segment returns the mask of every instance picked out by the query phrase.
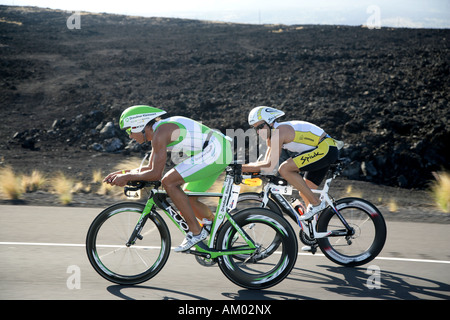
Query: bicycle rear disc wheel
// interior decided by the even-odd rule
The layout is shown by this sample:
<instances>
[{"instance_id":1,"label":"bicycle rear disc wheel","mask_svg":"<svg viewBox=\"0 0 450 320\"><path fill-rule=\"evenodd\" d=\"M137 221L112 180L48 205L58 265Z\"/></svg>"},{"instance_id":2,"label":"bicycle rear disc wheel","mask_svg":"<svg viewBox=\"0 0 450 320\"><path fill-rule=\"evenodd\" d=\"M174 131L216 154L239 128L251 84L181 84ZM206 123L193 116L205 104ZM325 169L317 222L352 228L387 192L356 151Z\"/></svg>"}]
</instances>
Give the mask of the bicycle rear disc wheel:
<instances>
[{"instance_id":1,"label":"bicycle rear disc wheel","mask_svg":"<svg viewBox=\"0 0 450 320\"><path fill-rule=\"evenodd\" d=\"M126 245L130 238L144 208L144 204L134 203L120 203L106 209L98 215L89 228L86 240L86 248L90 263L101 276L114 283L129 285L141 283L148 280L154 276L161 270L168 258L171 246L169 230L160 215L155 212L149 214L136 242L130 246Z\"/></svg>"},{"instance_id":2,"label":"bicycle rear disc wheel","mask_svg":"<svg viewBox=\"0 0 450 320\"><path fill-rule=\"evenodd\" d=\"M238 224L240 228L246 232L246 236L251 239L257 247L256 253L248 255L246 259L242 259L243 254L238 256L230 255L226 255L219 257L219 267L229 280L242 287L249 289L262 289L271 287L282 281L290 272L294 266L297 258L298 245L295 233L291 226L284 218L273 212L267 209L261 208L250 208L238 212L233 217L234 221ZM216 243L216 250L237 250L247 245L245 241L236 230L229 221L223 225L219 231ZM280 239L276 252L267 255L268 249L273 243L274 238Z\"/></svg>"},{"instance_id":3,"label":"bicycle rear disc wheel","mask_svg":"<svg viewBox=\"0 0 450 320\"><path fill-rule=\"evenodd\" d=\"M357 266L365 264L374 259L381 251L384 245L386 239L387 233L386 225L383 217L379 210L372 204L365 200L357 198L345 198L336 201L336 208L354 231L354 235L340 236L330 236L325 238L317 239L319 247L327 258L336 263L345 266ZM320 214L317 226L317 232L341 231L345 230L344 225L336 214L333 209L329 208Z\"/></svg>"}]
</instances>

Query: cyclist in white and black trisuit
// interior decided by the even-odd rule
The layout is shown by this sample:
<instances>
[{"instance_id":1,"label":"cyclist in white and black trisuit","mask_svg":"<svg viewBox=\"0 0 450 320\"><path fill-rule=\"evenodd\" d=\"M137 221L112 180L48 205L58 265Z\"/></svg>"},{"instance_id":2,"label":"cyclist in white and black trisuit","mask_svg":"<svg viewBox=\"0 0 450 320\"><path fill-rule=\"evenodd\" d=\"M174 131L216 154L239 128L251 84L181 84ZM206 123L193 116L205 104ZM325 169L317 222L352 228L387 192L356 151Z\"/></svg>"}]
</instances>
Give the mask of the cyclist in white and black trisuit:
<instances>
[{"instance_id":1,"label":"cyclist in white and black trisuit","mask_svg":"<svg viewBox=\"0 0 450 320\"><path fill-rule=\"evenodd\" d=\"M267 149L264 160L243 165L243 172L260 172L270 174L278 167L278 172L286 181L298 190L307 207L306 211L299 220L306 220L325 209L325 203L321 203L317 195L310 190L316 189L325 177L330 165L338 159L338 141L332 138L321 128L311 123L303 121L290 121L278 123L275 120L283 116L284 112L274 108L260 106L251 110L248 119L249 124L256 129L261 138L266 139ZM305 172L304 179L298 172Z\"/></svg>"}]
</instances>

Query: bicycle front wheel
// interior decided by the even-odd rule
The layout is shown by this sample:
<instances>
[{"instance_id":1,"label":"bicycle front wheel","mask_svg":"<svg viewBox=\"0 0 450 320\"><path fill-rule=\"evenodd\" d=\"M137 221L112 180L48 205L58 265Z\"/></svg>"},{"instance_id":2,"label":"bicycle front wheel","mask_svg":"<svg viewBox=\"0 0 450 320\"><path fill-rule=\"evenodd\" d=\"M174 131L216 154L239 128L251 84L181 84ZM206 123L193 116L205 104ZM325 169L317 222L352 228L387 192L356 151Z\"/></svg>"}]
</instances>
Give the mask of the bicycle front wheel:
<instances>
[{"instance_id":1,"label":"bicycle front wheel","mask_svg":"<svg viewBox=\"0 0 450 320\"><path fill-rule=\"evenodd\" d=\"M386 240L387 232L385 221L380 211L372 204L365 200L357 198L346 198L336 201L336 208L353 230L353 234L343 235L345 232L345 228L342 222L331 207L320 214L317 226L317 232L332 232L331 236L325 238L317 239L319 247L327 258L336 263L345 266L357 266L365 264L374 259L381 251ZM333 234L342 234L339 236L333 236Z\"/></svg>"},{"instance_id":2,"label":"bicycle front wheel","mask_svg":"<svg viewBox=\"0 0 450 320\"><path fill-rule=\"evenodd\" d=\"M137 284L148 280L154 276L161 270L168 258L171 246L169 230L164 221L158 213L152 211L144 221L134 243L127 245L145 206L139 203L121 203L107 208L98 215L89 228L86 240L86 248L88 257L91 264L100 275L111 282L127 285Z\"/></svg>"},{"instance_id":3,"label":"bicycle front wheel","mask_svg":"<svg viewBox=\"0 0 450 320\"><path fill-rule=\"evenodd\" d=\"M281 216L283 216L282 212L278 205L271 199L269 198L266 206L263 206L263 197L262 193L250 192L240 193L237 201L237 205L236 209L231 212L232 215L242 210L250 208L260 208L264 207ZM269 255L276 251L280 242L278 236L275 236L271 245L267 247L265 254ZM239 258L239 256L235 256L235 258ZM243 259L247 258L244 255Z\"/></svg>"},{"instance_id":4,"label":"bicycle front wheel","mask_svg":"<svg viewBox=\"0 0 450 320\"><path fill-rule=\"evenodd\" d=\"M238 212L232 218L240 228L246 232L246 236L251 239L257 247L256 251L243 259L241 255L225 255L218 258L219 266L222 271L231 281L240 286L249 289L262 289L271 287L282 281L290 272L294 266L297 258L298 245L295 233L291 226L284 218L273 212L267 209L261 208L250 208ZM216 249L221 251L226 250L238 250L248 245L246 242L232 225L229 221L223 225L219 231L216 243ZM274 238L279 239L277 251L269 254Z\"/></svg>"}]
</instances>

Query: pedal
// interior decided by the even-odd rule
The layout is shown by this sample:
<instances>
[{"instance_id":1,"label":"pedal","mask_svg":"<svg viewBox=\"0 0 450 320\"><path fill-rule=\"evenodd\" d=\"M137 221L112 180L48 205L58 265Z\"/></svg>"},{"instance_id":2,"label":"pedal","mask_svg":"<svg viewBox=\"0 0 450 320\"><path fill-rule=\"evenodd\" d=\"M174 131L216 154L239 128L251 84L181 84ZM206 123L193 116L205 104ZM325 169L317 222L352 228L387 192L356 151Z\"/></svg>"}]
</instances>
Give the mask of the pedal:
<instances>
[{"instance_id":1,"label":"pedal","mask_svg":"<svg viewBox=\"0 0 450 320\"><path fill-rule=\"evenodd\" d=\"M314 255L317 251L317 249L318 245L316 244L315 244L311 246L311 253Z\"/></svg>"},{"instance_id":2,"label":"pedal","mask_svg":"<svg viewBox=\"0 0 450 320\"><path fill-rule=\"evenodd\" d=\"M193 254L193 255L202 257L207 259L211 259L211 257L210 253L202 252L201 252L194 250L189 249L189 250L184 251L184 253Z\"/></svg>"}]
</instances>

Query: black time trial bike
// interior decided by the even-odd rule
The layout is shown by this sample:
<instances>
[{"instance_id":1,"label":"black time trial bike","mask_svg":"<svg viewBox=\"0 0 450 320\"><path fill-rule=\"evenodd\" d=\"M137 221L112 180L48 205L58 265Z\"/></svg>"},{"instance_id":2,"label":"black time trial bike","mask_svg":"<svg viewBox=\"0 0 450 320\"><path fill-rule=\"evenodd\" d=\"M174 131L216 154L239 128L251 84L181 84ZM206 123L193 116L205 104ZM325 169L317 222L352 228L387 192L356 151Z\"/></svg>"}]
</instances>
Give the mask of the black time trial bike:
<instances>
[{"instance_id":1,"label":"black time trial bike","mask_svg":"<svg viewBox=\"0 0 450 320\"><path fill-rule=\"evenodd\" d=\"M278 176L270 175L248 174L243 177L250 180L261 179L265 182L261 192L246 192L239 194L237 210L248 207L265 207L281 215L286 214L300 227L299 238L313 254L319 248L328 259L340 265L347 266L357 266L365 264L374 259L381 251L384 246L387 235L387 227L382 214L376 206L368 201L357 197L350 197L334 200L329 194L329 189L332 182L342 171L347 163L344 159L340 159L334 164L330 166L323 188L319 190L311 190L320 196L320 200L327 204L327 208L319 214L308 220L304 221L300 220L301 213L294 209L286 197L292 194L292 187L283 179ZM279 239L274 239L275 243Z\"/></svg>"}]
</instances>

